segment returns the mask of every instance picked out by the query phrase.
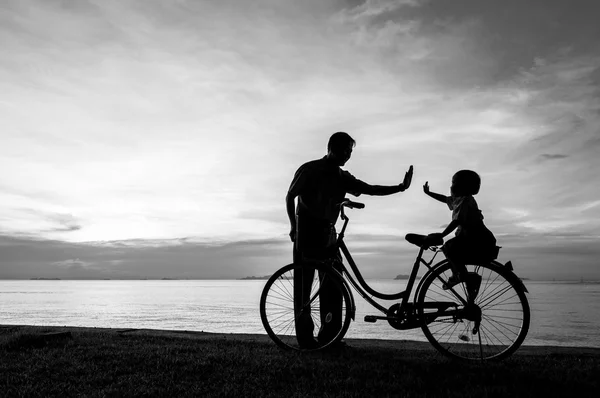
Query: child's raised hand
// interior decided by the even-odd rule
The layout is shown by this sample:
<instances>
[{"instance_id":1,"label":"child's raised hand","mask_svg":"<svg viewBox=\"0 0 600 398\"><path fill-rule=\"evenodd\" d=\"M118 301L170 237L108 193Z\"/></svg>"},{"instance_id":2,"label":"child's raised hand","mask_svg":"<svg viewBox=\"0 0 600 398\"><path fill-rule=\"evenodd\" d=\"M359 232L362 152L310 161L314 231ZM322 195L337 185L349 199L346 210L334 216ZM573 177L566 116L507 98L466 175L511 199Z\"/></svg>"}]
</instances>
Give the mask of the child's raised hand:
<instances>
[{"instance_id":1,"label":"child's raised hand","mask_svg":"<svg viewBox=\"0 0 600 398\"><path fill-rule=\"evenodd\" d=\"M424 193L429 194L430 190L429 188L428 181L425 181L427 182L423 185L423 189Z\"/></svg>"}]
</instances>

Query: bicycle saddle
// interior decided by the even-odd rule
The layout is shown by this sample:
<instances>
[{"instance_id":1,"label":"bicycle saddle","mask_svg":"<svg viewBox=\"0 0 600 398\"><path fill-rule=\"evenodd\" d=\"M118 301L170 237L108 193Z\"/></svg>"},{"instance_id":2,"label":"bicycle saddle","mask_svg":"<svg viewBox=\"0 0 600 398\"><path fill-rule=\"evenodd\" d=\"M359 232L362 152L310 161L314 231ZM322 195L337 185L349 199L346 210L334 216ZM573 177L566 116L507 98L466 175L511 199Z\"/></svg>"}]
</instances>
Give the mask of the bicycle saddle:
<instances>
[{"instance_id":1,"label":"bicycle saddle","mask_svg":"<svg viewBox=\"0 0 600 398\"><path fill-rule=\"evenodd\" d=\"M443 244L443 238L439 238L435 239L434 238L430 238L426 235L414 234L410 233L405 236L405 238L408 242L417 246L427 248L431 246L439 246Z\"/></svg>"}]
</instances>

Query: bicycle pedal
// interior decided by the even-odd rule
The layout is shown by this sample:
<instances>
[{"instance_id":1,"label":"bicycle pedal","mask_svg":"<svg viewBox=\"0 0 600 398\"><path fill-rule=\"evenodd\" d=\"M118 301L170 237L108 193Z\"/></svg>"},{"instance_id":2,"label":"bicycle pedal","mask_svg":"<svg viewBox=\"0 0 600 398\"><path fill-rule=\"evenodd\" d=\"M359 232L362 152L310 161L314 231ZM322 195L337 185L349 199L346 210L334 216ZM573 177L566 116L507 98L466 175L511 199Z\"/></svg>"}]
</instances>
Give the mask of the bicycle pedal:
<instances>
[{"instance_id":1,"label":"bicycle pedal","mask_svg":"<svg viewBox=\"0 0 600 398\"><path fill-rule=\"evenodd\" d=\"M377 317L373 315L366 315L364 318L364 320L365 322L374 323L377 321Z\"/></svg>"}]
</instances>

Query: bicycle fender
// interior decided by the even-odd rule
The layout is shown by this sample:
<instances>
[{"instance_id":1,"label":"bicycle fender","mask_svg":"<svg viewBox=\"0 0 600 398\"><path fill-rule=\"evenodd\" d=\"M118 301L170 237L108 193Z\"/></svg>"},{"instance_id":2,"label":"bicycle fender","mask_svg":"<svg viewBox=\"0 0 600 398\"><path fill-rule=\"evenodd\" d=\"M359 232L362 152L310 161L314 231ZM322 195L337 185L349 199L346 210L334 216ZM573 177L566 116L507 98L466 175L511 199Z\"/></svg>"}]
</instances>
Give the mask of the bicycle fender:
<instances>
[{"instance_id":1,"label":"bicycle fender","mask_svg":"<svg viewBox=\"0 0 600 398\"><path fill-rule=\"evenodd\" d=\"M499 262L494 260L492 263L507 270L509 270L512 275L512 276L525 293L529 293L529 292L524 283L514 272L514 267L513 269L512 261L508 261L505 265Z\"/></svg>"},{"instance_id":2,"label":"bicycle fender","mask_svg":"<svg viewBox=\"0 0 600 398\"><path fill-rule=\"evenodd\" d=\"M514 268L512 264L512 261L507 261L505 265L500 262L496 261L492 261L494 264L509 270L512 275L521 287L525 293L529 293L529 291L525 285L525 281L524 283L515 273Z\"/></svg>"}]
</instances>

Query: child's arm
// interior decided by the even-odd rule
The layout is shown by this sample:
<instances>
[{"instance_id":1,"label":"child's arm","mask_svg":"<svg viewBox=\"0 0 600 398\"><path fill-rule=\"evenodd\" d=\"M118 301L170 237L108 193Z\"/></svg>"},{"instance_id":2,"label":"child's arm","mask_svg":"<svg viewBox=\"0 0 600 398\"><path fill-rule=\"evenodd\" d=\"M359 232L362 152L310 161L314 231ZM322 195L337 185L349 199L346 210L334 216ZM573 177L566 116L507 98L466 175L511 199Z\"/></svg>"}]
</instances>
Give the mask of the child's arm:
<instances>
[{"instance_id":1,"label":"child's arm","mask_svg":"<svg viewBox=\"0 0 600 398\"><path fill-rule=\"evenodd\" d=\"M431 192L429 188L428 182L426 182L423 187L424 193L431 197L432 198L439 201L443 203L447 203L447 197L444 195L439 194L434 192Z\"/></svg>"},{"instance_id":2,"label":"child's arm","mask_svg":"<svg viewBox=\"0 0 600 398\"><path fill-rule=\"evenodd\" d=\"M442 236L442 238L448 235L456 229L460 224L461 223L457 220L452 220L444 230L441 234Z\"/></svg>"},{"instance_id":3,"label":"child's arm","mask_svg":"<svg viewBox=\"0 0 600 398\"><path fill-rule=\"evenodd\" d=\"M461 223L457 220L452 220L448 226L446 227L442 233L433 233L428 235L428 237L433 238L443 238L445 237L455 230L460 224Z\"/></svg>"}]
</instances>

